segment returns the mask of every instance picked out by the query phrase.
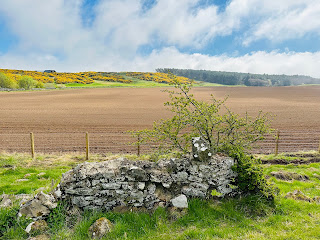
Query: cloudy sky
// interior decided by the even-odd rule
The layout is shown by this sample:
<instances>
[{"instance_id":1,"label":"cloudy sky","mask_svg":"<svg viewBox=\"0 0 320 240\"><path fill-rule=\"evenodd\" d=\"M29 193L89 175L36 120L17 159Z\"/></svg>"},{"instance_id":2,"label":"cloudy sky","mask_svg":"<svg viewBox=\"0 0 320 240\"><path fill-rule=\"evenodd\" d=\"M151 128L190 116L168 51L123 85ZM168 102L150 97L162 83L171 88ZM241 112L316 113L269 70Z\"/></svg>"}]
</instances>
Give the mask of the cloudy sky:
<instances>
[{"instance_id":1,"label":"cloudy sky","mask_svg":"<svg viewBox=\"0 0 320 240\"><path fill-rule=\"evenodd\" d=\"M36 70L53 69L60 71L153 71L157 68L165 67L260 73L297 74L320 77L320 0L160 0L1 0L0 9L0 68Z\"/></svg>"}]
</instances>

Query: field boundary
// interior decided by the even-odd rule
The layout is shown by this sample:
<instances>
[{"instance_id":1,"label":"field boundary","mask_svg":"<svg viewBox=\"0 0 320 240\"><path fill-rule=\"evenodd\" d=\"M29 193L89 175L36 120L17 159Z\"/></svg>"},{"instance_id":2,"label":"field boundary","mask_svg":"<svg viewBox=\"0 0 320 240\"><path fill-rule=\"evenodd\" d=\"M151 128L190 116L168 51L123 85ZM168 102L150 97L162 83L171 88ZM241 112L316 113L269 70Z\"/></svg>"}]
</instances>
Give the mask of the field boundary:
<instances>
[{"instance_id":1,"label":"field boundary","mask_svg":"<svg viewBox=\"0 0 320 240\"><path fill-rule=\"evenodd\" d=\"M90 148L90 153L109 153L132 154L149 154L157 148L157 145L144 144L134 145L132 143L138 141L127 132L111 132L107 133L95 132L52 132L48 133L0 133L0 152L13 152L24 153L29 152L33 157L37 153L44 153L51 154L55 153L82 152L88 156ZM257 154L268 154L286 152L308 151L313 150L320 151L320 131L305 131L279 130L279 138L277 142L277 133L267 135L265 140L257 144L250 152Z\"/></svg>"}]
</instances>

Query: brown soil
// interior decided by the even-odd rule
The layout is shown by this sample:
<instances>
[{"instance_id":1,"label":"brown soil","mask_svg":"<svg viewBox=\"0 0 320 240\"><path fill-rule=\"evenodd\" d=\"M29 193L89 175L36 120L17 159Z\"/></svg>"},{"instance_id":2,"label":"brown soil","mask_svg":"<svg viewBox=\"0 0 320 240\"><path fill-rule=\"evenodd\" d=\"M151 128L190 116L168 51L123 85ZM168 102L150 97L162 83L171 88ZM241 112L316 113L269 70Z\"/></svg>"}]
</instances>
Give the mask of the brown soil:
<instances>
[{"instance_id":1,"label":"brown soil","mask_svg":"<svg viewBox=\"0 0 320 240\"><path fill-rule=\"evenodd\" d=\"M24 152L29 151L29 133L34 131L35 137L36 151L47 152L83 151L85 144L84 132L89 132L90 138L91 152L130 152L135 151L135 147L125 144L132 140L126 131L152 127L153 121L171 116L162 104L168 99L166 93L161 92L161 88L105 88L103 89L80 89L33 92L0 92L0 150ZM211 94L220 99L228 95L227 105L234 111L240 114L247 112L251 115L256 115L261 110L275 114L272 127L281 130L279 151L314 150L318 148L320 133L320 86L310 86L308 87L216 87L194 88L195 96L204 100L209 100ZM274 141L271 137L254 152L272 152L274 148ZM153 146L145 146L141 152L145 151Z\"/></svg>"}]
</instances>

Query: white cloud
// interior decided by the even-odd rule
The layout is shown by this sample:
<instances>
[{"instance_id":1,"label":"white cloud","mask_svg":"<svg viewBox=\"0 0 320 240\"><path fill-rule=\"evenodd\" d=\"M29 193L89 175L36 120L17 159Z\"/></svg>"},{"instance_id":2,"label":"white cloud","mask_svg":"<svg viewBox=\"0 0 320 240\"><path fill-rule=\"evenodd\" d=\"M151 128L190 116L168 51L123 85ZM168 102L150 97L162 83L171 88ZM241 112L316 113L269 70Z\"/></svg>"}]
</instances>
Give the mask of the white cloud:
<instances>
[{"instance_id":1,"label":"white cloud","mask_svg":"<svg viewBox=\"0 0 320 240\"><path fill-rule=\"evenodd\" d=\"M300 38L309 33L320 35L320 22L317 20L320 19L320 0L283 0L279 1L261 0L234 0L229 6L228 10L231 16L237 16L250 25L243 38L243 44L247 46L253 42L262 39L268 39L274 42L280 42L284 40Z\"/></svg>"},{"instance_id":2,"label":"white cloud","mask_svg":"<svg viewBox=\"0 0 320 240\"><path fill-rule=\"evenodd\" d=\"M280 74L284 74L293 75L297 74L302 75L308 75L320 78L319 65L320 67L320 52L311 53L307 52L303 53L295 52L280 53L276 51L269 52L261 51L252 53L237 57L231 57L226 55L212 56L200 54L185 54L180 52L174 48L167 48L160 51L155 51L147 58L137 58L134 64L129 65L130 69L144 71L157 68L177 68L198 69L202 69L220 71L231 71L257 73Z\"/></svg>"},{"instance_id":3,"label":"white cloud","mask_svg":"<svg viewBox=\"0 0 320 240\"><path fill-rule=\"evenodd\" d=\"M259 39L269 39L273 41L280 41L309 33L319 33L320 24L319 20L320 4L319 0L281 0L277 1L263 0L231 0L224 11L219 11L216 5L199 5L200 0L159 0L148 11L143 11L142 0L100 0L93 10L95 18L90 26L83 26L81 16L82 0L67 1L63 0L53 0L49 1L37 0L1 0L0 13L8 26L19 40L17 45L8 52L0 56L0 67L5 68L11 68L37 70L51 68L61 71L82 71L91 70L112 71L135 70L151 71L159 67L169 67L265 73L305 74L320 77L317 70L319 65L319 52L313 53L300 53L292 52L280 53L276 51L268 52L261 51L236 57L231 57L226 55L212 56L201 54L190 54L179 52L179 48L190 48L199 50L217 36L231 35L234 31L244 31L243 43L247 45ZM158 46L150 55L143 57L137 55L137 51L142 45Z\"/></svg>"}]
</instances>

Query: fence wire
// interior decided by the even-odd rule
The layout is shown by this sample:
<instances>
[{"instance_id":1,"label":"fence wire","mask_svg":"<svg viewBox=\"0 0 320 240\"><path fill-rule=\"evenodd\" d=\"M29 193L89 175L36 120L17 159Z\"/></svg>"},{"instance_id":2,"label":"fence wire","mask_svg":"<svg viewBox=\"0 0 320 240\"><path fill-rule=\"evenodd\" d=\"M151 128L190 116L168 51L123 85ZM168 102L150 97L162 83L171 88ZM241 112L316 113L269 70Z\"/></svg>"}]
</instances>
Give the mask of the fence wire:
<instances>
[{"instance_id":1,"label":"fence wire","mask_svg":"<svg viewBox=\"0 0 320 240\"><path fill-rule=\"evenodd\" d=\"M35 151L39 153L57 153L80 152L86 152L86 140L84 132L63 132L65 133L58 132L56 133L34 133ZM136 154L137 152L137 146L129 144L136 141L128 132L114 133L89 133L90 153L123 153ZM301 131L280 130L279 144L278 146L279 152L289 152L302 151L319 150L320 131L308 131L299 130ZM30 152L31 146L30 137L29 133L18 134L14 133L0 133L0 151L11 152ZM276 143L275 138L275 134L267 135L265 140L259 143L252 149L252 153L266 153L264 154L274 153ZM140 153L143 154L151 153L158 146L147 144L142 144L140 147Z\"/></svg>"}]
</instances>

